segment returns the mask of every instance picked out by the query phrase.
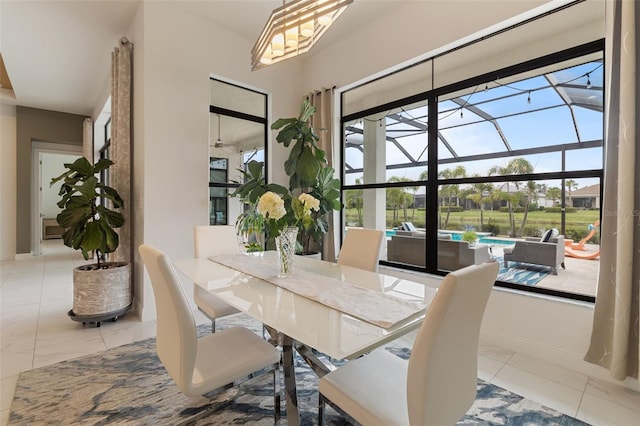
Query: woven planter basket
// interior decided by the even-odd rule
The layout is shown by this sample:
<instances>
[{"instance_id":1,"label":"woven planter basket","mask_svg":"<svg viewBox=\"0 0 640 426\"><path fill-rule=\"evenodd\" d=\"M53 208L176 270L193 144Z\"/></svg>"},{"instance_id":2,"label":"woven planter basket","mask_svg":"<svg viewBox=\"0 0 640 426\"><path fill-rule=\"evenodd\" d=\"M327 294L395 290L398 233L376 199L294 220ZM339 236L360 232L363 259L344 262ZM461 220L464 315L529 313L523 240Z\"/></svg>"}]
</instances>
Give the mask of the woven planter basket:
<instances>
[{"instance_id":1,"label":"woven planter basket","mask_svg":"<svg viewBox=\"0 0 640 426\"><path fill-rule=\"evenodd\" d=\"M97 265L83 265L74 269L74 294L73 313L77 316L90 316L110 313L122 310L131 304L130 264L122 262L106 262L101 265L101 269L95 269Z\"/></svg>"}]
</instances>

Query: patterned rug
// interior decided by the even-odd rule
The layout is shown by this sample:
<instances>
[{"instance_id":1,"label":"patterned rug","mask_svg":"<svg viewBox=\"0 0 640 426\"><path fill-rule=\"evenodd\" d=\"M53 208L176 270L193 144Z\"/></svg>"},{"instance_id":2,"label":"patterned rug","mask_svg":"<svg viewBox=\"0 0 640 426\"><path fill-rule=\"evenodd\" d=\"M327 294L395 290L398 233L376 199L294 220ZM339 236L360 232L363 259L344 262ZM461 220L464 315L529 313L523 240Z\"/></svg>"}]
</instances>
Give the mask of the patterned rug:
<instances>
[{"instance_id":1,"label":"patterned rug","mask_svg":"<svg viewBox=\"0 0 640 426\"><path fill-rule=\"evenodd\" d=\"M9 425L163 425L194 424L198 426L238 424L261 425L273 424L273 403L270 375L263 375L244 383L240 388L226 391L210 400L204 397L188 398L181 394L160 363L155 353L155 339L148 339L99 353L20 373L9 419ZM467 414L457 425L586 425L582 422L491 384L479 380L477 399ZM317 377L298 356L296 362L296 374L301 421L303 425L317 424ZM236 315L217 322L218 330L235 325L244 325L259 333L262 326L244 315ZM327 425L347 425L346 421L329 408L325 417ZM405 359L411 354L409 349L391 345L386 349ZM207 417L193 422L193 416L209 409L214 410ZM286 425L285 403L283 398L283 413L278 425ZM198 333L208 333L209 327L199 326Z\"/></svg>"},{"instance_id":2,"label":"patterned rug","mask_svg":"<svg viewBox=\"0 0 640 426\"><path fill-rule=\"evenodd\" d=\"M495 257L494 259L500 263L500 270L497 279L501 281L525 285L534 286L551 273L551 268L546 266L526 263L509 261L509 267L505 269L504 264L503 257Z\"/></svg>"}]
</instances>

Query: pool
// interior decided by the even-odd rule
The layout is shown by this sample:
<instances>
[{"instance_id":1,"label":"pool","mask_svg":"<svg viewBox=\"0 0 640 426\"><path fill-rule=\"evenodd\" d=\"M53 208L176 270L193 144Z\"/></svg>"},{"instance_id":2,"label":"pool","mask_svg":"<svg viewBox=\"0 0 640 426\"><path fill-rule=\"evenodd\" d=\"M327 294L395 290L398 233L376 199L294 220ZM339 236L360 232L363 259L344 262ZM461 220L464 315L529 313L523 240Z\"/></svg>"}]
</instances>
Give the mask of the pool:
<instances>
[{"instance_id":1,"label":"pool","mask_svg":"<svg viewBox=\"0 0 640 426\"><path fill-rule=\"evenodd\" d=\"M500 245L509 246L515 244L515 241L502 239L494 238L484 238L484 237L479 239L479 243L488 244Z\"/></svg>"},{"instance_id":2,"label":"pool","mask_svg":"<svg viewBox=\"0 0 640 426\"><path fill-rule=\"evenodd\" d=\"M505 239L485 237L486 236L481 236L478 241L478 243L483 244L501 245L508 246L515 244L515 241ZM461 241L462 239L462 233L452 233L451 236L452 240Z\"/></svg>"},{"instance_id":3,"label":"pool","mask_svg":"<svg viewBox=\"0 0 640 426\"><path fill-rule=\"evenodd\" d=\"M390 237L396 235L396 230L394 229L387 229L386 232L386 237Z\"/></svg>"}]
</instances>

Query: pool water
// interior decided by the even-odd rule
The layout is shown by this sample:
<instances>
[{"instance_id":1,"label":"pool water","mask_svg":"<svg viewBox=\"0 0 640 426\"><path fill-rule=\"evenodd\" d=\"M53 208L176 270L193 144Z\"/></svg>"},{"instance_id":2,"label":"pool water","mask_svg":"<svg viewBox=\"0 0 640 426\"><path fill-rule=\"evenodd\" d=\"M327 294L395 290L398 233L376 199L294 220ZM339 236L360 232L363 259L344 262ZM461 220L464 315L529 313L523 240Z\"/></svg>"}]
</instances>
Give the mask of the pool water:
<instances>
[{"instance_id":1,"label":"pool water","mask_svg":"<svg viewBox=\"0 0 640 426\"><path fill-rule=\"evenodd\" d=\"M503 245L507 246L515 244L515 241L511 241L507 240L492 238L480 238L478 243L490 244Z\"/></svg>"},{"instance_id":2,"label":"pool water","mask_svg":"<svg viewBox=\"0 0 640 426\"><path fill-rule=\"evenodd\" d=\"M516 243L513 241L495 238L485 237L480 237L477 243L484 244L488 244L501 245L510 246ZM454 233L450 236L452 236L452 240L461 241L462 239L462 233Z\"/></svg>"},{"instance_id":3,"label":"pool water","mask_svg":"<svg viewBox=\"0 0 640 426\"><path fill-rule=\"evenodd\" d=\"M488 244L509 246L514 244L516 242L512 241L503 239L486 237L482 236L478 242L482 244ZM450 233L452 240L461 241L462 239L462 232L458 232L454 233ZM386 229L386 237L390 237L396 235L396 229Z\"/></svg>"}]
</instances>

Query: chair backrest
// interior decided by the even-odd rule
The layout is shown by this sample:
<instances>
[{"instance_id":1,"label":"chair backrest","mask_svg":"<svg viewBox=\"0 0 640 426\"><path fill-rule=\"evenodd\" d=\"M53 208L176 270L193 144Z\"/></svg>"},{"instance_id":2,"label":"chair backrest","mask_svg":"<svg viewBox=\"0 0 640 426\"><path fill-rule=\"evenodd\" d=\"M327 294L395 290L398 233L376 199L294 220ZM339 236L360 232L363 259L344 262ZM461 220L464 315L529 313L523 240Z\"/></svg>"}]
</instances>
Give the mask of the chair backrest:
<instances>
[{"instance_id":1,"label":"chair backrest","mask_svg":"<svg viewBox=\"0 0 640 426\"><path fill-rule=\"evenodd\" d=\"M156 351L162 363L181 391L189 396L197 352L197 337L194 317L179 280L170 260L164 253L149 245L143 244L138 249L150 277L154 293L156 306L157 326Z\"/></svg>"},{"instance_id":2,"label":"chair backrest","mask_svg":"<svg viewBox=\"0 0 640 426\"><path fill-rule=\"evenodd\" d=\"M239 247L235 227L231 225L217 225L213 226L196 226L194 229L194 256L197 258L208 257L218 255L235 253L239 252Z\"/></svg>"},{"instance_id":3,"label":"chair backrest","mask_svg":"<svg viewBox=\"0 0 640 426\"><path fill-rule=\"evenodd\" d=\"M381 247L384 235L383 231L379 230L370 229L350 228L346 233L342 246L339 253L338 264L350 266L361 269L377 272Z\"/></svg>"},{"instance_id":4,"label":"chair backrest","mask_svg":"<svg viewBox=\"0 0 640 426\"><path fill-rule=\"evenodd\" d=\"M450 273L443 280L427 312L426 318L418 332L409 362L407 382L407 399L410 424L453 425L467 412L475 399L477 386L477 350L481 323L489 296L499 270L499 264L494 261L476 265L472 265Z\"/></svg>"}]
</instances>

